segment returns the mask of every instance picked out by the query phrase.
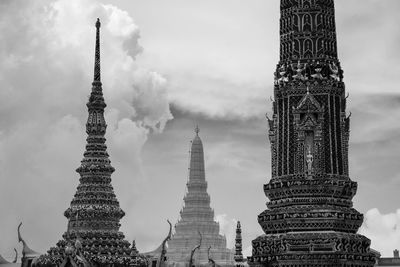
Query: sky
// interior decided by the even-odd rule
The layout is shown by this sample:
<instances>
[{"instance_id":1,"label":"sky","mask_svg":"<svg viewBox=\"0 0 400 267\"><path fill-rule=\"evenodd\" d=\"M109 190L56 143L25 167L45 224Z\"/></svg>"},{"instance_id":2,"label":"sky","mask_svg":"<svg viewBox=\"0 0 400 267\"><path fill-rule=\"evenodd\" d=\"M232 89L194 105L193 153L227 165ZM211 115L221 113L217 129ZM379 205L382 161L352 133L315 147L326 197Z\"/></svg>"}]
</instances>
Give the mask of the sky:
<instances>
[{"instance_id":1,"label":"sky","mask_svg":"<svg viewBox=\"0 0 400 267\"><path fill-rule=\"evenodd\" d=\"M22 233L31 248L43 253L57 242L66 229L67 221L63 215L74 195L80 177L75 171L83 157L85 141L86 101L90 91L93 72L95 28L94 23L98 16L101 20L101 51L103 88L106 101L107 143L111 161L116 170L112 177L115 192L126 215L121 222L121 229L129 240L135 239L140 253L157 248L168 232L167 218L176 223L182 206L188 172L189 142L194 136L194 127L198 123L205 153L206 175L212 207L230 248L234 245L234 233L237 219L241 221L245 256L250 256L252 240L263 233L256 217L267 207L263 186L270 178L270 154L265 113L271 113L270 97L273 92L273 72L279 58L279 0L205 0L201 1L173 0L37 0L33 1L1 0L0 8L0 254L7 258L13 258L13 247L18 248L16 228L23 221ZM400 34L398 30L400 1L396 0L336 0L336 6L339 58L344 69L346 89L349 93L348 111L352 113L350 148L350 177L358 183L358 193L354 199L354 205L366 218L359 232L372 239L372 247L389 257L393 250L400 247L400 205L398 192L400 187L400 93L398 89L400 82Z\"/></svg>"}]
</instances>

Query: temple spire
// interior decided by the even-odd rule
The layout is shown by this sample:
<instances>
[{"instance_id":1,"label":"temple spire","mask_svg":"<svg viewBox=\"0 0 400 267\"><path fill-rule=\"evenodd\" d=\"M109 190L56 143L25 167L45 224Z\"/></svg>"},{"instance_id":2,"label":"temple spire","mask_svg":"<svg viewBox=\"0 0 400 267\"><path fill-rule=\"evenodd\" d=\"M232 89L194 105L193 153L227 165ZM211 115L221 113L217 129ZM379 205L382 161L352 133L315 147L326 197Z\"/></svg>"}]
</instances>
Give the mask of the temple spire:
<instances>
[{"instance_id":1,"label":"temple spire","mask_svg":"<svg viewBox=\"0 0 400 267\"><path fill-rule=\"evenodd\" d=\"M94 73L94 79L87 105L88 111L88 117L86 125L87 141L81 164L76 171L80 175L79 184L68 209L63 214L68 220L67 232L63 236L63 240L57 243L57 247L52 247L46 255L42 255L38 261L38 266L60 266L59 262L63 262L63 266L69 262L73 262L78 256L83 262L87 261L90 266L137 266L141 264L138 254L132 252L134 248L130 248L130 244L120 230L120 220L125 214L120 206L111 183L111 176L115 169L112 167L107 148L105 135L107 126L104 116L104 112L106 105L103 94L100 79L100 22L97 18L96 27L96 39Z\"/></svg>"},{"instance_id":2,"label":"temple spire","mask_svg":"<svg viewBox=\"0 0 400 267\"><path fill-rule=\"evenodd\" d=\"M281 22L280 26L281 44L280 60L275 73L273 116L268 122L271 157L272 178L264 186L264 194L268 197L267 208L257 218L265 234L252 241L252 255L248 262L251 267L293 266L300 267L320 266L351 267L372 267L374 263L374 255L369 252L370 239L356 233L363 222L363 215L353 208L352 200L357 190L357 183L350 179L348 169L349 124L347 119L345 89L343 75L337 55L334 0L281 0Z\"/></svg>"},{"instance_id":3,"label":"temple spire","mask_svg":"<svg viewBox=\"0 0 400 267\"><path fill-rule=\"evenodd\" d=\"M214 220L214 211L211 207L210 202L210 197L207 191L207 183L205 175L205 170L204 153L202 141L199 135L199 127L195 126L195 135L191 143L189 177L187 184L187 190L184 199L184 205L180 213L180 218L178 222L175 226L175 232L168 242L168 246L167 257L169 262L183 263L187 265L187 259L192 259L195 266L209 264L208 249L211 245L210 253L212 259L216 264L233 266L233 254L230 250L226 248L226 238L219 234L219 223ZM199 236L203 237L199 243Z\"/></svg>"},{"instance_id":4,"label":"temple spire","mask_svg":"<svg viewBox=\"0 0 400 267\"><path fill-rule=\"evenodd\" d=\"M196 136L198 136L200 131L199 127L200 126L196 125L195 130Z\"/></svg>"},{"instance_id":5,"label":"temple spire","mask_svg":"<svg viewBox=\"0 0 400 267\"><path fill-rule=\"evenodd\" d=\"M196 126L195 131L195 136L192 142L190 156L190 166L189 179L190 181L199 179L205 181L204 153L203 149L203 145L199 135L200 130L198 126Z\"/></svg>"},{"instance_id":6,"label":"temple spire","mask_svg":"<svg viewBox=\"0 0 400 267\"><path fill-rule=\"evenodd\" d=\"M236 232L235 245L235 252L234 259L236 263L236 266L243 266L243 260L244 262L242 251L242 237L241 232L242 234L240 221L238 221L237 224Z\"/></svg>"},{"instance_id":7,"label":"temple spire","mask_svg":"<svg viewBox=\"0 0 400 267\"><path fill-rule=\"evenodd\" d=\"M95 54L94 73L94 78L93 83L97 82L101 82L100 65L100 30L101 24L99 19L98 17L95 25L96 27L96 35Z\"/></svg>"}]
</instances>

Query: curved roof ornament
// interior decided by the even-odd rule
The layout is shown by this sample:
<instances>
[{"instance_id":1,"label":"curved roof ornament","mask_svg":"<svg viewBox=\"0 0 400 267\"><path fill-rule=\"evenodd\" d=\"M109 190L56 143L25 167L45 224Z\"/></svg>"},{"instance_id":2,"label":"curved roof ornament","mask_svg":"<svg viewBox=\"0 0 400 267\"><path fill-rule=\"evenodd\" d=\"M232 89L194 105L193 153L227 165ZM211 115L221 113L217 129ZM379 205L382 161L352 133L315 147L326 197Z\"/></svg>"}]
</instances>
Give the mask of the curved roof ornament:
<instances>
[{"instance_id":1,"label":"curved roof ornament","mask_svg":"<svg viewBox=\"0 0 400 267\"><path fill-rule=\"evenodd\" d=\"M163 241L161 245L161 253L158 266L161 267L163 266L164 258L167 252L166 246L167 240L168 242L171 238L172 234L172 226L171 222L167 219L167 221L169 225L169 231L167 236Z\"/></svg>"},{"instance_id":2,"label":"curved roof ornament","mask_svg":"<svg viewBox=\"0 0 400 267\"><path fill-rule=\"evenodd\" d=\"M189 267L191 267L193 264L193 258L194 254L197 249L200 249L202 242L202 235L200 231L198 229L198 233L200 237L199 244L192 249L191 251L189 263Z\"/></svg>"},{"instance_id":3,"label":"curved roof ornament","mask_svg":"<svg viewBox=\"0 0 400 267\"><path fill-rule=\"evenodd\" d=\"M22 237L20 231L21 225L22 227L22 222L21 222L18 227L17 232L18 230L18 241L21 242L22 242L23 246L22 254L23 258L29 257L27 258L32 258L36 257L40 255L41 254L35 251L30 248L29 247L25 241Z\"/></svg>"},{"instance_id":4,"label":"curved roof ornament","mask_svg":"<svg viewBox=\"0 0 400 267\"><path fill-rule=\"evenodd\" d=\"M14 248L15 253L15 257L12 263L16 263L18 258L18 251Z\"/></svg>"},{"instance_id":5,"label":"curved roof ornament","mask_svg":"<svg viewBox=\"0 0 400 267\"><path fill-rule=\"evenodd\" d=\"M208 261L211 265L213 267L217 266L216 265L215 261L210 257L210 254L211 246L209 246L208 249L207 253L208 257Z\"/></svg>"}]
</instances>

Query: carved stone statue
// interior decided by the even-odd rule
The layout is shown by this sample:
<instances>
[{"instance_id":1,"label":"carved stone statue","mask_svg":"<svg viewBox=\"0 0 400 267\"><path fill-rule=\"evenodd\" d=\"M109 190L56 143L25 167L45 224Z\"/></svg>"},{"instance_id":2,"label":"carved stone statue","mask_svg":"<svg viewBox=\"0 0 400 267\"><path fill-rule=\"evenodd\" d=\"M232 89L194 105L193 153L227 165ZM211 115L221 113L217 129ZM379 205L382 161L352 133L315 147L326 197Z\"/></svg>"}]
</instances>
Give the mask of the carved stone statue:
<instances>
[{"instance_id":1,"label":"carved stone statue","mask_svg":"<svg viewBox=\"0 0 400 267\"><path fill-rule=\"evenodd\" d=\"M318 61L314 69L315 71L315 73L311 75L312 78L321 80L324 79L324 78L321 72L322 72L322 67Z\"/></svg>"},{"instance_id":2,"label":"carved stone statue","mask_svg":"<svg viewBox=\"0 0 400 267\"><path fill-rule=\"evenodd\" d=\"M279 82L277 83L282 82L288 82L287 71L286 64L284 63L280 66L279 71L279 76L277 80Z\"/></svg>"},{"instance_id":3,"label":"carved stone statue","mask_svg":"<svg viewBox=\"0 0 400 267\"><path fill-rule=\"evenodd\" d=\"M295 68L292 64L292 69L296 74L292 76L295 79L305 81L303 80L307 80L307 76L306 78L303 74L303 71L305 71L307 66L307 63L301 64L299 60L296 67Z\"/></svg>"},{"instance_id":4,"label":"carved stone statue","mask_svg":"<svg viewBox=\"0 0 400 267\"><path fill-rule=\"evenodd\" d=\"M339 73L339 69L337 65L336 66L335 62L332 62L332 64L329 64L330 71L331 71L330 77L336 81L339 81L340 80Z\"/></svg>"},{"instance_id":5,"label":"carved stone statue","mask_svg":"<svg viewBox=\"0 0 400 267\"><path fill-rule=\"evenodd\" d=\"M312 164L313 166L313 156L311 150L311 146L310 148L309 146L308 151L306 158L307 168L307 173L310 174L312 173L313 168Z\"/></svg>"}]
</instances>

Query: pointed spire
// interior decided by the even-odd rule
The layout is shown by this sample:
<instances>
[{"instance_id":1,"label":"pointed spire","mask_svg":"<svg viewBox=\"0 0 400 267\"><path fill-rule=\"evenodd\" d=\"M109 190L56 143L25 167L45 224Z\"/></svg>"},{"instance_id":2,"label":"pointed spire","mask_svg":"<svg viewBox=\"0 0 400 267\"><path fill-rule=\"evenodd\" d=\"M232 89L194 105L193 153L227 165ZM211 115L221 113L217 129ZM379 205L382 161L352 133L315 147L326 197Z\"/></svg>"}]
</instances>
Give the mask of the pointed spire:
<instances>
[{"instance_id":1,"label":"pointed spire","mask_svg":"<svg viewBox=\"0 0 400 267\"><path fill-rule=\"evenodd\" d=\"M96 39L94 73L94 79L87 105L88 111L88 116L86 127L87 136L85 150L80 166L76 170L80 176L78 187L68 209L63 214L68 220L68 230L63 236L63 240L57 243L57 247L52 247L46 255L42 255L38 260L38 266L45 266L49 261L56 262L63 260L67 262L72 259L71 255L79 256L85 266L96 265L101 262L100 266L137 266L135 257L130 257L132 250L128 241L120 230L120 220L125 214L120 206L111 183L111 175L116 170L112 167L107 148L105 135L107 126L104 116L104 112L106 105L103 94L100 79L100 23L99 18L96 23Z\"/></svg>"},{"instance_id":2,"label":"pointed spire","mask_svg":"<svg viewBox=\"0 0 400 267\"><path fill-rule=\"evenodd\" d=\"M214 220L214 211L210 205L210 197L207 191L207 182L205 178L205 167L203 145L201 139L198 134L200 129L196 124L195 131L195 135L191 143L189 177L187 184L187 190L184 199L184 205L180 213L180 218L178 222L175 226L175 232L168 242L168 246L167 257L170 262L177 262L187 264L187 259L190 257L192 264L194 260L193 255L197 250L197 254L195 257L196 263L201 265L209 263L209 259L207 256L207 248L212 245L212 260L224 264L229 262L228 266L231 266L231 261L232 251L226 248L226 238L220 234L219 223ZM200 246L197 242L200 235Z\"/></svg>"},{"instance_id":3,"label":"pointed spire","mask_svg":"<svg viewBox=\"0 0 400 267\"><path fill-rule=\"evenodd\" d=\"M198 179L205 180L204 159L203 145L201 140L198 134L199 134L200 130L198 126L198 124L195 129L195 134L196 134L192 142L190 156L190 167L189 180Z\"/></svg>"},{"instance_id":4,"label":"pointed spire","mask_svg":"<svg viewBox=\"0 0 400 267\"><path fill-rule=\"evenodd\" d=\"M234 259L236 263L236 266L242 266L243 259L242 248L242 243L241 226L240 221L238 221L237 224L236 232L235 245L235 252Z\"/></svg>"},{"instance_id":5,"label":"pointed spire","mask_svg":"<svg viewBox=\"0 0 400 267\"><path fill-rule=\"evenodd\" d=\"M100 65L100 30L101 24L99 19L98 17L95 25L96 27L96 35L95 54L94 73L94 78L93 83L100 82L101 82Z\"/></svg>"},{"instance_id":6,"label":"pointed spire","mask_svg":"<svg viewBox=\"0 0 400 267\"><path fill-rule=\"evenodd\" d=\"M100 80L100 26L101 24L99 19L97 19L96 24L96 39L95 52L94 75L94 79L92 85L92 91L87 104L89 115L88 120L86 126L86 132L90 135L100 135L104 136L106 129L106 124L104 118L104 110L107 105L105 103L102 90L102 84Z\"/></svg>"}]
</instances>

